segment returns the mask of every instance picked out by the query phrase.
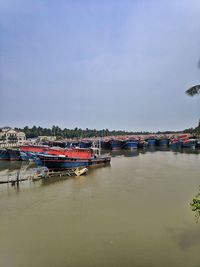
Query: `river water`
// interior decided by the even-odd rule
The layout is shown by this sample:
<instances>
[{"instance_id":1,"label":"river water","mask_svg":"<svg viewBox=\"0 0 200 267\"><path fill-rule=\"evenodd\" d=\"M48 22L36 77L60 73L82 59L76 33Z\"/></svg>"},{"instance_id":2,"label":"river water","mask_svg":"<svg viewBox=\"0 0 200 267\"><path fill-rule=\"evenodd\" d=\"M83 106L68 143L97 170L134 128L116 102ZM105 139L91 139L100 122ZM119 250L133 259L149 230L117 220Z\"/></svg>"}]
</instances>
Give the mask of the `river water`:
<instances>
[{"instance_id":1,"label":"river water","mask_svg":"<svg viewBox=\"0 0 200 267\"><path fill-rule=\"evenodd\" d=\"M92 169L85 176L75 177L67 179L55 178L35 182L27 181L20 183L19 187L8 185L0 185L0 266L5 267L130 267L200 267L200 222L190 207L191 200L199 192L200 178L200 152L187 150L179 152L167 151L154 151L113 152L110 166ZM4 179L9 176L16 175L19 168L22 176L34 166L15 163L1 163L0 179Z\"/></svg>"}]
</instances>

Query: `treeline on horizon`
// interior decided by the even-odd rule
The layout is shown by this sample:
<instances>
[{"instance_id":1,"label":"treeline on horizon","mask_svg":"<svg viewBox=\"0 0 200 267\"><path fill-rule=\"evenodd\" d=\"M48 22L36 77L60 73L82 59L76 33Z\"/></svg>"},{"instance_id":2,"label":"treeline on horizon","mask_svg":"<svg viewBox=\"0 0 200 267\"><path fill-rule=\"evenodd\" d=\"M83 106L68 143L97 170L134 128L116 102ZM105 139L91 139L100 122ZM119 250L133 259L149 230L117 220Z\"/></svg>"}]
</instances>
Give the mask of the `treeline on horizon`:
<instances>
[{"instance_id":1,"label":"treeline on horizon","mask_svg":"<svg viewBox=\"0 0 200 267\"><path fill-rule=\"evenodd\" d=\"M159 134L167 134L174 133L174 134L179 132L181 131L160 131L156 132L140 131L132 132L134 131L115 130L101 129L103 130L91 129L82 129L77 127L73 129L68 129L66 128L62 129L58 126L53 125L52 128L45 128L33 126L34 127L30 128L26 126L23 128L14 128L17 130L23 131L26 135L27 138L34 138L40 136L56 136L57 139L72 138L80 138L101 137L111 136L124 135L140 135ZM195 133L199 133L200 128L200 124L196 129L190 128L180 132L195 134Z\"/></svg>"}]
</instances>

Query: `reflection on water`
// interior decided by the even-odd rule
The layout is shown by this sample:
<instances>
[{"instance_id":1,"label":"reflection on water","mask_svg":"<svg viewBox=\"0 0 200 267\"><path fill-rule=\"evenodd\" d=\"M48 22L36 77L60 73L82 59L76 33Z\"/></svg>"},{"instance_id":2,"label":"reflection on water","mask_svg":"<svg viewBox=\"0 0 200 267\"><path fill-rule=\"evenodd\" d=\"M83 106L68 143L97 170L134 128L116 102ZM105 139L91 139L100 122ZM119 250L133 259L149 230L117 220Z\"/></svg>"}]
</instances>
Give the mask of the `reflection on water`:
<instances>
[{"instance_id":1,"label":"reflection on water","mask_svg":"<svg viewBox=\"0 0 200 267\"><path fill-rule=\"evenodd\" d=\"M23 163L22 161L8 161L0 160L0 171L2 171L6 170L10 171L18 169L20 169Z\"/></svg>"},{"instance_id":2,"label":"reflection on water","mask_svg":"<svg viewBox=\"0 0 200 267\"><path fill-rule=\"evenodd\" d=\"M185 149L173 151L166 149L144 149L132 151L109 151L112 155L111 166L90 169L86 175L67 179L60 177L34 182L30 181L22 182L18 189L9 185L0 185L0 266L19 267L52 267L56 266L61 267L67 266L74 267L99 267L103 266L116 267L128 267L132 266L149 267L199 267L200 257L200 224L195 223L193 213L190 207L190 202L198 192L200 172L200 156L199 151ZM20 169L20 175L25 175L36 166L17 162L0 162L0 179L4 179L9 175L15 176Z\"/></svg>"},{"instance_id":3,"label":"reflection on water","mask_svg":"<svg viewBox=\"0 0 200 267\"><path fill-rule=\"evenodd\" d=\"M127 157L131 157L138 156L141 151L137 149L133 150L114 150L110 152L110 153L112 157L122 156Z\"/></svg>"},{"instance_id":4,"label":"reflection on water","mask_svg":"<svg viewBox=\"0 0 200 267\"><path fill-rule=\"evenodd\" d=\"M157 152L163 151L164 152L168 152L170 151L175 153L192 154L200 154L200 149L186 148L177 148L161 147L152 146L152 147L143 148L139 149L127 150L117 150L109 151L103 150L103 153L107 153L109 152L112 156L113 157L120 156L131 157L138 156L141 154Z\"/></svg>"},{"instance_id":5,"label":"reflection on water","mask_svg":"<svg viewBox=\"0 0 200 267\"><path fill-rule=\"evenodd\" d=\"M33 167L35 167L36 166L25 161L14 162L6 161L0 161L0 181L4 178L8 176L13 176L20 172L21 174L26 172L29 169Z\"/></svg>"},{"instance_id":6,"label":"reflection on water","mask_svg":"<svg viewBox=\"0 0 200 267\"><path fill-rule=\"evenodd\" d=\"M31 165L30 165L26 162L16 162L4 161L0 161L0 182L5 181L16 179L21 175L21 176L25 174L26 174L28 167L29 169ZM2 188L2 185L1 186Z\"/></svg>"},{"instance_id":7,"label":"reflection on water","mask_svg":"<svg viewBox=\"0 0 200 267\"><path fill-rule=\"evenodd\" d=\"M199 246L200 248L200 239L199 228L192 228L190 224L186 224L182 229L170 227L167 227L165 228L166 230L173 239L177 241L179 248L184 251L191 249L196 246Z\"/></svg>"}]
</instances>

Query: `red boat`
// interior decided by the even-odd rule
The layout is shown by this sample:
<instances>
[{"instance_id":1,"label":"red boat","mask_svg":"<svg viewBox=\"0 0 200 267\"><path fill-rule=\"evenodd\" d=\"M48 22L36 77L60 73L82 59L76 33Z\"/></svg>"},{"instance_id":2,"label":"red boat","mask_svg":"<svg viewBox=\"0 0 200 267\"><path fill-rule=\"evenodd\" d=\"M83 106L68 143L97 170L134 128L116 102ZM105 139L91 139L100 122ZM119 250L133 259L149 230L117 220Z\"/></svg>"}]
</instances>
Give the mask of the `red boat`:
<instances>
[{"instance_id":1,"label":"red boat","mask_svg":"<svg viewBox=\"0 0 200 267\"><path fill-rule=\"evenodd\" d=\"M22 146L21 145L20 150L24 152L41 153L45 153L49 155L53 155L58 156L63 155L72 158L90 159L93 155L93 153L92 149L76 148L66 148L68 149L60 148L56 147L54 148L47 146L37 146L32 145L28 146Z\"/></svg>"},{"instance_id":2,"label":"red boat","mask_svg":"<svg viewBox=\"0 0 200 267\"><path fill-rule=\"evenodd\" d=\"M46 146L42 145L44 146L40 145L42 146L37 145L39 146L35 145L23 145L25 146L20 146L19 149L24 152L40 153L46 152L47 150L48 148L49 150L49 146Z\"/></svg>"}]
</instances>

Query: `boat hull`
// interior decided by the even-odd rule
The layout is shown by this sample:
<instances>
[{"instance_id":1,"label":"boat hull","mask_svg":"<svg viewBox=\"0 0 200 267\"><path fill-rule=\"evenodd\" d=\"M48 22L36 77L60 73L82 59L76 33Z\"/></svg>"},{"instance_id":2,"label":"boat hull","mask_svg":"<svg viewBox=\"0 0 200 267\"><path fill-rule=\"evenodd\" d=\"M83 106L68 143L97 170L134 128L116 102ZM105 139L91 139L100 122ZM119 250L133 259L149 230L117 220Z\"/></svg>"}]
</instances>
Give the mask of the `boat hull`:
<instances>
[{"instance_id":1,"label":"boat hull","mask_svg":"<svg viewBox=\"0 0 200 267\"><path fill-rule=\"evenodd\" d=\"M82 141L79 143L79 147L82 148L90 148L91 146L91 142L88 142L84 141L86 142Z\"/></svg>"},{"instance_id":2,"label":"boat hull","mask_svg":"<svg viewBox=\"0 0 200 267\"><path fill-rule=\"evenodd\" d=\"M20 150L16 149L7 149L7 150L9 154L11 162L12 161L17 161L20 160L18 161L22 160L20 152Z\"/></svg>"},{"instance_id":3,"label":"boat hull","mask_svg":"<svg viewBox=\"0 0 200 267\"><path fill-rule=\"evenodd\" d=\"M159 143L159 146L168 146L169 144L169 140L167 139L160 139L158 143Z\"/></svg>"},{"instance_id":4,"label":"boat hull","mask_svg":"<svg viewBox=\"0 0 200 267\"><path fill-rule=\"evenodd\" d=\"M130 141L126 141L125 146L125 148L131 150L139 148L138 147L138 142L133 140L134 141L128 140Z\"/></svg>"},{"instance_id":5,"label":"boat hull","mask_svg":"<svg viewBox=\"0 0 200 267\"><path fill-rule=\"evenodd\" d=\"M118 150L122 149L123 145L123 141L117 140L113 140L109 143L111 144L111 149L114 150Z\"/></svg>"},{"instance_id":6,"label":"boat hull","mask_svg":"<svg viewBox=\"0 0 200 267\"><path fill-rule=\"evenodd\" d=\"M60 148L42 147L27 146L25 147L21 147L20 150L28 155L28 157L32 159L33 158L39 154L45 154L57 156L63 155L71 158L79 158L83 159L84 158L88 159L92 157L92 150L88 148L87 149L81 148L65 148L67 149Z\"/></svg>"},{"instance_id":7,"label":"boat hull","mask_svg":"<svg viewBox=\"0 0 200 267\"><path fill-rule=\"evenodd\" d=\"M197 140L196 143L196 147L200 147L200 140Z\"/></svg>"},{"instance_id":8,"label":"boat hull","mask_svg":"<svg viewBox=\"0 0 200 267\"><path fill-rule=\"evenodd\" d=\"M155 139L148 139L147 144L148 142L148 146L156 146L157 144L157 140Z\"/></svg>"},{"instance_id":9,"label":"boat hull","mask_svg":"<svg viewBox=\"0 0 200 267\"><path fill-rule=\"evenodd\" d=\"M0 160L16 161L20 161L29 160L29 159L26 153L21 151L17 149L0 149Z\"/></svg>"},{"instance_id":10,"label":"boat hull","mask_svg":"<svg viewBox=\"0 0 200 267\"><path fill-rule=\"evenodd\" d=\"M0 160L10 160L10 156L7 150L8 149L0 149Z\"/></svg>"},{"instance_id":11,"label":"boat hull","mask_svg":"<svg viewBox=\"0 0 200 267\"><path fill-rule=\"evenodd\" d=\"M101 148L106 150L111 149L111 145L110 141L100 141L100 144Z\"/></svg>"},{"instance_id":12,"label":"boat hull","mask_svg":"<svg viewBox=\"0 0 200 267\"><path fill-rule=\"evenodd\" d=\"M180 147L182 147L182 143L179 141L175 142L173 142L169 144L172 149L182 148Z\"/></svg>"},{"instance_id":13,"label":"boat hull","mask_svg":"<svg viewBox=\"0 0 200 267\"><path fill-rule=\"evenodd\" d=\"M195 148L196 146L196 142L194 141L191 141L187 142L183 142L182 145L183 148Z\"/></svg>"},{"instance_id":14,"label":"boat hull","mask_svg":"<svg viewBox=\"0 0 200 267\"><path fill-rule=\"evenodd\" d=\"M38 154L39 161L36 161L37 164L40 165L46 166L48 169L53 170L62 170L80 167L84 167L95 166L103 164L104 165L110 163L111 158L109 157L103 157L87 159L70 158L57 156L44 155L40 154L39 156Z\"/></svg>"},{"instance_id":15,"label":"boat hull","mask_svg":"<svg viewBox=\"0 0 200 267\"><path fill-rule=\"evenodd\" d=\"M138 144L138 148L145 148L147 146L147 142L145 141L139 141Z\"/></svg>"}]
</instances>

